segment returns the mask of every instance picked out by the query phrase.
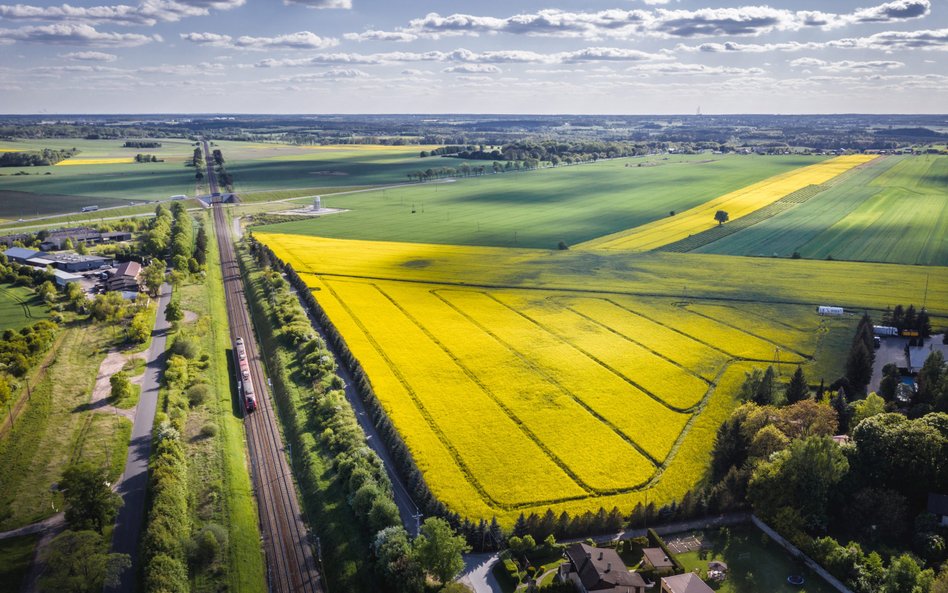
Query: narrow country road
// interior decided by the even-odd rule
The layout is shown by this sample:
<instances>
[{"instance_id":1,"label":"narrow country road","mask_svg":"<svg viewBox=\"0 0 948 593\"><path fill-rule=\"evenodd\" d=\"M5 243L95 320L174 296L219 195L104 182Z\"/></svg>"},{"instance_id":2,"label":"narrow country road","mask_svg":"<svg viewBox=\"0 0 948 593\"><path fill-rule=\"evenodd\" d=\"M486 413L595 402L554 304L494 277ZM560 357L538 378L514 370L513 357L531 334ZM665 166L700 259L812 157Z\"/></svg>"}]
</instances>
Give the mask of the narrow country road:
<instances>
[{"instance_id":1,"label":"narrow country road","mask_svg":"<svg viewBox=\"0 0 948 593\"><path fill-rule=\"evenodd\" d=\"M113 590L117 592L128 593L135 590L137 572L140 566L139 542L145 518L145 507L148 479L148 465L151 449L153 424L157 406L160 381L165 366L167 334L170 325L165 318L165 310L171 298L171 286L163 284L160 290L156 320L152 336L152 342L146 356L146 367L141 386L141 394L137 407L124 471L117 489L124 503L118 514L112 540L112 552L130 554L132 565L123 573L120 585Z\"/></svg>"}]
</instances>

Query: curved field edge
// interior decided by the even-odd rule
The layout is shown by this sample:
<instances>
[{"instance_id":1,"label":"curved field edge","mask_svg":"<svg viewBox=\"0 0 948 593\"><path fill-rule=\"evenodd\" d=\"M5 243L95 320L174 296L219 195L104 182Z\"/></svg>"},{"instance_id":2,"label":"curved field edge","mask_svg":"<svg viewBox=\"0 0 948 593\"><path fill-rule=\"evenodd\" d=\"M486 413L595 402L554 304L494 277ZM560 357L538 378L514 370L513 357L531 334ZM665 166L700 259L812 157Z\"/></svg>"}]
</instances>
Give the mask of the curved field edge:
<instances>
[{"instance_id":1,"label":"curved field edge","mask_svg":"<svg viewBox=\"0 0 948 593\"><path fill-rule=\"evenodd\" d=\"M575 246L580 249L653 250L715 227L715 211L725 210L733 222L808 186L822 184L856 167L878 158L874 155L847 155L779 174L753 184L717 197L683 212L637 227L594 239Z\"/></svg>"}]
</instances>

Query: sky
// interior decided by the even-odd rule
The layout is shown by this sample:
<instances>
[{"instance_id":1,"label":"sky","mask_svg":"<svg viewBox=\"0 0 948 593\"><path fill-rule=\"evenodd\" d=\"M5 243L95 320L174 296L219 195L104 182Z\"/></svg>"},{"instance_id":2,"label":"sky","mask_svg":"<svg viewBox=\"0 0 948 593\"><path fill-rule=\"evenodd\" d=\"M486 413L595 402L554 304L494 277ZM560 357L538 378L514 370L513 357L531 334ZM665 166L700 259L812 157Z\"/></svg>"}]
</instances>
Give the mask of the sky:
<instances>
[{"instance_id":1,"label":"sky","mask_svg":"<svg viewBox=\"0 0 948 593\"><path fill-rule=\"evenodd\" d=\"M0 113L439 113L640 114L741 113L948 113L948 0L747 0L575 0L462 2L451 0L145 0L106 5L107 0L76 1L69 4L25 0L23 4L0 4Z\"/></svg>"}]
</instances>

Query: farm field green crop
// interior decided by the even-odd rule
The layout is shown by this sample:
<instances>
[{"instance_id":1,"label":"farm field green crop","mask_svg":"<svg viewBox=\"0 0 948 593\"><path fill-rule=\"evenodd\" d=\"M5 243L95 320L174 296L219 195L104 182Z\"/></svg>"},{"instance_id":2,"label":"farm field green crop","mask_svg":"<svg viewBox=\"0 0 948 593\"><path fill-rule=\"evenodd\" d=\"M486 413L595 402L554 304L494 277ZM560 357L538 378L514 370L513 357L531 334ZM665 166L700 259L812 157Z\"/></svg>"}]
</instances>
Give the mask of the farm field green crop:
<instances>
[{"instance_id":1,"label":"farm field green crop","mask_svg":"<svg viewBox=\"0 0 948 593\"><path fill-rule=\"evenodd\" d=\"M0 284L0 331L8 329L18 330L48 316L48 309L41 299L30 289L24 287L14 286L7 284Z\"/></svg>"},{"instance_id":2,"label":"farm field green crop","mask_svg":"<svg viewBox=\"0 0 948 593\"><path fill-rule=\"evenodd\" d=\"M0 142L0 148L26 151L47 148L78 148L81 152L73 158L78 162L85 160L113 160L119 158L131 159L138 153L153 154L165 162L147 163L115 163L66 165L72 158L54 166L44 167L0 167L0 217L12 219L79 210L82 206L93 205L105 207L166 198L173 195L194 193L194 170L183 165L192 153L193 147L189 141L182 139L160 139L162 148L122 148L123 140L50 139L42 141ZM16 175L21 170L29 175Z\"/></svg>"},{"instance_id":3,"label":"farm field green crop","mask_svg":"<svg viewBox=\"0 0 948 593\"><path fill-rule=\"evenodd\" d=\"M390 189L323 198L323 206L351 211L331 216L290 222L262 228L274 232L345 238L453 244L555 248L561 239L570 245L668 216L671 210L680 211L765 178L819 161L823 157L807 156L764 157L756 156L701 155L610 160L589 164L527 172L490 175L448 183L425 183ZM453 159L420 159L423 166L457 166L461 162ZM229 167L236 179L242 176Z\"/></svg>"},{"instance_id":4,"label":"farm field green crop","mask_svg":"<svg viewBox=\"0 0 948 593\"><path fill-rule=\"evenodd\" d=\"M797 251L803 258L836 259L944 266L948 264L948 157L932 155L885 158L870 164L844 181L801 205L739 232L697 249L695 253L712 253L730 255L777 255L785 257Z\"/></svg>"}]
</instances>

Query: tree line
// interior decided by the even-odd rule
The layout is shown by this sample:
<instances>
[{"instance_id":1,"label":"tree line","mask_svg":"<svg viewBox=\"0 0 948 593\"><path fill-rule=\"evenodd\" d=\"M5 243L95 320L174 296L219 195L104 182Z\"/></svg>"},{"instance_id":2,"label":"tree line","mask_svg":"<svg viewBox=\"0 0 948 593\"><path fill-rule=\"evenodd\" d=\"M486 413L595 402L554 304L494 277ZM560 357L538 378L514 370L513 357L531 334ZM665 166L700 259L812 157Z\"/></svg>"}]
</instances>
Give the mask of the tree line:
<instances>
[{"instance_id":1,"label":"tree line","mask_svg":"<svg viewBox=\"0 0 948 593\"><path fill-rule=\"evenodd\" d=\"M402 525L398 509L394 502L393 487L381 460L375 452L365 446L365 437L343 391L345 387L337 373L336 360L324 341L317 335L299 299L289 289L291 284L312 311L315 300L298 275L288 266L284 267L266 246L251 240L251 252L262 269L262 283L274 323L288 352L294 353L295 362L312 393L312 400L295 404L303 414L284 411L287 418L288 437L295 441L294 449L310 452L303 457L302 484L319 484L318 470L326 461L317 462L310 456L321 455L324 461L329 459L333 482L339 484L359 528L371 543L371 549L354 552L369 559L375 575L386 584L386 591L421 593L428 574L443 584L449 583L463 567L462 553L470 549L464 537L457 535L448 522L436 517L426 519L417 538L412 539ZM278 398L278 406L291 405L283 398ZM289 283L279 273L285 269Z\"/></svg>"},{"instance_id":2,"label":"tree line","mask_svg":"<svg viewBox=\"0 0 948 593\"><path fill-rule=\"evenodd\" d=\"M138 148L142 149L155 148L160 148L162 145L162 143L157 141L140 141L126 140L122 147L127 148Z\"/></svg>"},{"instance_id":3,"label":"tree line","mask_svg":"<svg viewBox=\"0 0 948 593\"><path fill-rule=\"evenodd\" d=\"M150 154L144 154L140 153L135 155L134 159L136 163L164 162L164 159L159 159L156 155Z\"/></svg>"},{"instance_id":4,"label":"tree line","mask_svg":"<svg viewBox=\"0 0 948 593\"><path fill-rule=\"evenodd\" d=\"M7 152L0 153L0 167L43 166L51 166L75 155L79 152L76 148L66 149L50 149L46 148L39 151Z\"/></svg>"},{"instance_id":5,"label":"tree line","mask_svg":"<svg viewBox=\"0 0 948 593\"><path fill-rule=\"evenodd\" d=\"M508 161L504 163L495 161L489 169L486 165L472 165L464 163L457 167L440 167L414 171L406 174L410 182L414 180L419 182L445 178L478 176L486 174L490 171L495 174L505 172L534 170L539 168L540 162L534 159L527 159L523 161Z\"/></svg>"}]
</instances>

